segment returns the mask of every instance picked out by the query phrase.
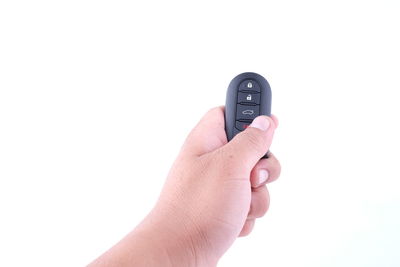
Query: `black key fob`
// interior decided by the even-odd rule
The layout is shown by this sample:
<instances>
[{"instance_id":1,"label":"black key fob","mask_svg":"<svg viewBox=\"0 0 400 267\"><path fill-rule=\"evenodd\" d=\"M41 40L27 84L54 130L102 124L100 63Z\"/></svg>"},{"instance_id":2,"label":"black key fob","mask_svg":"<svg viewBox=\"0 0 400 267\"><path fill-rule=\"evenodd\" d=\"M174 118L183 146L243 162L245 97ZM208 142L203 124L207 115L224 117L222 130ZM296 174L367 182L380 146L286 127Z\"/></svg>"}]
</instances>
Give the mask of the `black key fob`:
<instances>
[{"instance_id":1,"label":"black key fob","mask_svg":"<svg viewBox=\"0 0 400 267\"><path fill-rule=\"evenodd\" d=\"M262 76L255 73L247 72L237 75L230 83L227 92L225 110L225 128L228 141L230 141L237 134L246 129L257 116L262 115L271 116L271 101L272 95L270 86L267 80Z\"/></svg>"}]
</instances>

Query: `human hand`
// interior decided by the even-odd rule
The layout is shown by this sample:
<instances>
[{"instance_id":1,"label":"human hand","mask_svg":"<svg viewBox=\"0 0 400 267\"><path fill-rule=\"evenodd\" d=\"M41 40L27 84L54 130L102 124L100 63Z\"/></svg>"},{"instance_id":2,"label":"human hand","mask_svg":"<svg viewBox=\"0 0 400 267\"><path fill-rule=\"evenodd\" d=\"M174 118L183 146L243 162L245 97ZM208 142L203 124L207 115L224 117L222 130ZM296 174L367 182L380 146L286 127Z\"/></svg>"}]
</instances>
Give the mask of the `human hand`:
<instances>
[{"instance_id":1,"label":"human hand","mask_svg":"<svg viewBox=\"0 0 400 267\"><path fill-rule=\"evenodd\" d=\"M120 260L117 265L121 266L131 262L141 263L146 262L146 266L214 266L238 236L244 236L250 233L254 225L256 218L262 217L267 211L269 204L269 195L265 184L276 180L280 173L280 164L271 152L268 159L259 159L269 150L278 121L275 117L260 116L244 131L238 135L228 143L224 127L224 115L223 108L219 107L211 110L206 114L188 136L176 160L171 169L159 199L151 212L133 232L102 257L116 263L110 259L110 254L120 254ZM124 251L129 254L130 261L124 260ZM146 261L141 261L140 257L147 257Z\"/></svg>"}]
</instances>

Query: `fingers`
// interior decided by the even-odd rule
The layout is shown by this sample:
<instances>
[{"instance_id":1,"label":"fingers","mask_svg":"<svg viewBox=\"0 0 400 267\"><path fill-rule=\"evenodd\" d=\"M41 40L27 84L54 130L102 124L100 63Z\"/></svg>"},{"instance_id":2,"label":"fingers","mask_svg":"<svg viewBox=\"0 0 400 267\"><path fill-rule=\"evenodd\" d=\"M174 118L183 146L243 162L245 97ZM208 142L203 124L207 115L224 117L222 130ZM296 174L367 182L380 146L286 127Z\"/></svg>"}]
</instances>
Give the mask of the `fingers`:
<instances>
[{"instance_id":1,"label":"fingers","mask_svg":"<svg viewBox=\"0 0 400 267\"><path fill-rule=\"evenodd\" d=\"M244 131L235 136L229 143L222 148L224 151L223 155L227 155L235 161L233 165L236 165L242 169L244 168L250 171L255 165L259 160L268 150L272 142L274 131L276 127L273 119L267 116L260 116L253 120L253 121L249 127Z\"/></svg>"},{"instance_id":2,"label":"fingers","mask_svg":"<svg viewBox=\"0 0 400 267\"><path fill-rule=\"evenodd\" d=\"M252 194L251 202L250 206L250 210L246 220L239 235L241 237L249 235L253 229L254 228L255 220L265 215L268 210L270 201L269 196L269 194L266 186L265 186L253 189Z\"/></svg>"},{"instance_id":3,"label":"fingers","mask_svg":"<svg viewBox=\"0 0 400 267\"><path fill-rule=\"evenodd\" d=\"M280 176L281 168L280 164L276 157L271 153L270 152L269 157L270 158L265 159L261 159L254 167L251 172L250 177L251 184L253 188L255 188L266 184L275 181Z\"/></svg>"},{"instance_id":4,"label":"fingers","mask_svg":"<svg viewBox=\"0 0 400 267\"><path fill-rule=\"evenodd\" d=\"M250 208L246 221L239 235L241 237L249 235L254 228L255 220L265 215L268 210L270 202L269 192L265 184L271 182L275 180L279 177L281 171L281 167L279 162L274 155L270 152L269 158L258 161L254 167L251 172L250 179L252 188ZM278 125L278 120L276 116L272 115L271 117L275 127L275 129Z\"/></svg>"},{"instance_id":5,"label":"fingers","mask_svg":"<svg viewBox=\"0 0 400 267\"><path fill-rule=\"evenodd\" d=\"M278 116L276 116L273 114L271 114L271 117L275 123L276 127L280 126L279 125L279 121L277 117Z\"/></svg>"},{"instance_id":6,"label":"fingers","mask_svg":"<svg viewBox=\"0 0 400 267\"><path fill-rule=\"evenodd\" d=\"M255 220L256 219L247 219L239 235L241 237L246 236L251 233L252 229L254 228Z\"/></svg>"},{"instance_id":7,"label":"fingers","mask_svg":"<svg viewBox=\"0 0 400 267\"><path fill-rule=\"evenodd\" d=\"M268 190L266 186L264 186L257 188L253 189L252 193L250 208L250 210L248 214L248 219L254 219L259 218L265 215L268 210L270 202L269 194Z\"/></svg>"},{"instance_id":8,"label":"fingers","mask_svg":"<svg viewBox=\"0 0 400 267\"><path fill-rule=\"evenodd\" d=\"M206 113L195 127L190 133L187 138L182 148L183 152L189 154L199 156L206 153L213 151L226 144L227 140L225 132L224 111L224 107L220 106L211 109Z\"/></svg>"}]
</instances>

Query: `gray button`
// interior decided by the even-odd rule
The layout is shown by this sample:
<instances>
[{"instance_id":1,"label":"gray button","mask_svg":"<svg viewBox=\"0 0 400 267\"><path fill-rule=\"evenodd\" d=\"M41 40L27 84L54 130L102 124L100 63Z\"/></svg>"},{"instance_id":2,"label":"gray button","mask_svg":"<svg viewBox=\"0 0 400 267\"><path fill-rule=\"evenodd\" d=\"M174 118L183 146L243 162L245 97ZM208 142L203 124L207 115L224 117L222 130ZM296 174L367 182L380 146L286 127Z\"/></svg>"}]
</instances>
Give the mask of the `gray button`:
<instances>
[{"instance_id":1,"label":"gray button","mask_svg":"<svg viewBox=\"0 0 400 267\"><path fill-rule=\"evenodd\" d=\"M247 91L260 92L261 90L259 85L256 81L248 79L249 80L244 80L239 86L239 91Z\"/></svg>"},{"instance_id":2,"label":"gray button","mask_svg":"<svg viewBox=\"0 0 400 267\"><path fill-rule=\"evenodd\" d=\"M260 104L260 93L248 92L246 93L242 92L238 92L238 103L243 103L256 104Z\"/></svg>"},{"instance_id":3,"label":"gray button","mask_svg":"<svg viewBox=\"0 0 400 267\"><path fill-rule=\"evenodd\" d=\"M252 120L258 116L259 116L259 105L253 106L246 105L242 105L238 104L237 106L236 115L236 120Z\"/></svg>"}]
</instances>

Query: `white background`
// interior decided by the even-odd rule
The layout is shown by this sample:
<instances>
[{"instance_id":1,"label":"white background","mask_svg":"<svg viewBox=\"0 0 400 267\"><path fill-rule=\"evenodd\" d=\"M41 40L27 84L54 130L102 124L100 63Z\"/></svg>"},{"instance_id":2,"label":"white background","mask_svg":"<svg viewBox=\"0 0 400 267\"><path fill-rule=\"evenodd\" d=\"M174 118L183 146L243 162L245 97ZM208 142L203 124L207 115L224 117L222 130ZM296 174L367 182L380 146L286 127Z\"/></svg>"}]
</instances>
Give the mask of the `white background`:
<instances>
[{"instance_id":1,"label":"white background","mask_svg":"<svg viewBox=\"0 0 400 267\"><path fill-rule=\"evenodd\" d=\"M271 149L280 160L283 168L280 180L270 186L271 206L266 216L257 222L253 233L248 237L239 239L221 260L219 266L352 266L400 266L398 251L400 239L399 153L400 25L398 1L110 1L3 1L0 7L0 266L81 266L87 264L131 230L146 214L155 202L167 173L186 135L209 108L224 104L227 85L234 76L245 71L255 71L269 79L273 92L273 111L281 122Z\"/></svg>"}]
</instances>

